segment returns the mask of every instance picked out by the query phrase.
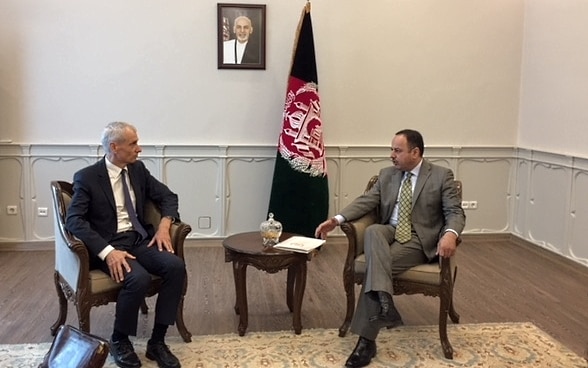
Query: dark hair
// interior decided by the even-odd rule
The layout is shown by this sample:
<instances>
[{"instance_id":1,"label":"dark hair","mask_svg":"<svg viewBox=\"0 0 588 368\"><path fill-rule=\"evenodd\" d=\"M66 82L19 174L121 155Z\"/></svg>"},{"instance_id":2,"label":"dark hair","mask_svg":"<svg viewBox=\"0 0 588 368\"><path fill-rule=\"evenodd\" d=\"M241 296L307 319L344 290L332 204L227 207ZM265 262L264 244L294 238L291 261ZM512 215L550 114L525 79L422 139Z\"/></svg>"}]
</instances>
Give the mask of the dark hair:
<instances>
[{"instance_id":1,"label":"dark hair","mask_svg":"<svg viewBox=\"0 0 588 368\"><path fill-rule=\"evenodd\" d=\"M409 129L404 129L397 132L396 135L404 135L406 138L410 149L417 148L419 148L421 156L424 154L424 141L422 135L418 131Z\"/></svg>"}]
</instances>

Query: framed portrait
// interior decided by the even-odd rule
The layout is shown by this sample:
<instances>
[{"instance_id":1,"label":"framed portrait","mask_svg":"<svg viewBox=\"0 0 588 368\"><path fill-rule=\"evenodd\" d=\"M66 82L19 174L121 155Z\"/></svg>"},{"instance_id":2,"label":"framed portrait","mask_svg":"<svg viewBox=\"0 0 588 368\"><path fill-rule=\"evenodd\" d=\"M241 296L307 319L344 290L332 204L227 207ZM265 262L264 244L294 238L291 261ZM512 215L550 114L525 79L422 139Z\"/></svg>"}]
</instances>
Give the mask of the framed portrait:
<instances>
[{"instance_id":1,"label":"framed portrait","mask_svg":"<svg viewBox=\"0 0 588 368\"><path fill-rule=\"evenodd\" d=\"M265 69L266 57L266 4L232 4L218 3L217 8L218 38L217 42L218 46L218 69Z\"/></svg>"}]
</instances>

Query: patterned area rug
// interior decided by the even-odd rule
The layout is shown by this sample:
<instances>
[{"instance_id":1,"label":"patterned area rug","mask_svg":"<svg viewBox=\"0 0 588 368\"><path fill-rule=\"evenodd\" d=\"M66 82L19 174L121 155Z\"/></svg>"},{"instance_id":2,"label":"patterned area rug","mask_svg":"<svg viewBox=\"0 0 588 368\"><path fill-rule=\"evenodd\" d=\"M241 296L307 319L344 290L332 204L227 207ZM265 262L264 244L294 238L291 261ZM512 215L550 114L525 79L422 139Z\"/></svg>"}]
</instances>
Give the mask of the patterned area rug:
<instances>
[{"instance_id":1,"label":"patterned area rug","mask_svg":"<svg viewBox=\"0 0 588 368\"><path fill-rule=\"evenodd\" d=\"M453 360L448 360L443 357L438 336L438 326L406 326L391 330L382 330L377 340L378 352L369 367L422 367L426 368L447 367L559 367L563 368L588 367L586 360L570 351L531 323L510 323L506 324L468 324L448 326L448 334L455 351ZM257 333L253 331L240 338L237 334L210 336L193 336L193 342L187 344L178 339L169 339L170 348L178 356L184 368L217 367L221 368L296 367L343 367L346 359L354 347L358 336L350 334L344 338L339 338L337 330L314 329L302 331L301 336L289 331ZM0 345L0 367L10 368L23 367L37 367L51 343L36 344ZM137 340L134 345L143 362L143 367L158 367L155 363L144 358L145 340ZM104 367L116 367L110 356Z\"/></svg>"}]
</instances>

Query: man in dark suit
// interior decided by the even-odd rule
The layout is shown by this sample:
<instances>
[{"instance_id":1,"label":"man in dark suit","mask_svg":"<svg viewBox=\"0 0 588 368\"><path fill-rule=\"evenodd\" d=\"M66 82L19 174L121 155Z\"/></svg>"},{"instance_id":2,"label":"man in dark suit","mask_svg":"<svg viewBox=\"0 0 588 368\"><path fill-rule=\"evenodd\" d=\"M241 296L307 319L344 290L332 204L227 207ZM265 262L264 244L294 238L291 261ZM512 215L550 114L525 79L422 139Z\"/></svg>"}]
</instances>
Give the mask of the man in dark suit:
<instances>
[{"instance_id":1,"label":"man in dark suit","mask_svg":"<svg viewBox=\"0 0 588 368\"><path fill-rule=\"evenodd\" d=\"M393 303L393 278L411 267L431 261L437 257L452 257L456 251L458 237L465 225L465 217L451 170L431 163L423 159L424 147L423 138L419 132L406 129L396 133L391 144L391 158L394 166L385 168L380 171L378 180L371 190L357 198L334 217L322 223L317 227L315 235L324 239L330 231L343 222L354 220L377 208L380 216L377 223L368 227L364 238L366 262L366 273L356 312L350 330L360 336L356 346L346 363L346 367L362 367L368 365L376 353L375 340L381 327L393 327L403 324L400 316ZM407 211L402 211L402 184L406 179ZM403 222L407 224L405 237L401 230Z\"/></svg>"},{"instance_id":2,"label":"man in dark suit","mask_svg":"<svg viewBox=\"0 0 588 368\"><path fill-rule=\"evenodd\" d=\"M138 312L151 281L151 274L159 276L164 280L157 299L153 331L146 350L146 357L157 362L159 367L176 368L181 366L177 358L171 353L164 340L168 326L174 324L186 274L185 264L173 251L170 236L170 225L179 218L177 195L151 175L142 162L137 160L141 151L136 128L129 123L115 122L106 126L102 136L102 145L106 154L101 160L75 173L73 198L67 212L66 228L85 243L89 250L92 263L106 272L118 283L123 284L117 300L113 334L111 338L111 353L117 365L124 368L140 367L141 363L129 339L129 335L136 335ZM146 200L151 200L161 208L162 219L157 229L143 221Z\"/></svg>"}]
</instances>

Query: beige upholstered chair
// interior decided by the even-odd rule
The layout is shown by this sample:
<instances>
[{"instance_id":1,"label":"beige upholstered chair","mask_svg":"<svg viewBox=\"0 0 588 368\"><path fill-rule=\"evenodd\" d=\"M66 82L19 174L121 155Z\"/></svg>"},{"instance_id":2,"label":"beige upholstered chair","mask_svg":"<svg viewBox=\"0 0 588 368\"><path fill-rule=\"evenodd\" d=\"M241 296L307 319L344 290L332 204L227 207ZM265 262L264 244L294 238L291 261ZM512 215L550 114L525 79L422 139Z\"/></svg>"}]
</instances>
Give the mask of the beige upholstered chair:
<instances>
[{"instance_id":1,"label":"beige upholstered chair","mask_svg":"<svg viewBox=\"0 0 588 368\"><path fill-rule=\"evenodd\" d=\"M72 183L60 181L52 181L51 186L54 209L55 241L55 266L54 279L60 306L59 316L51 328L52 336L56 333L59 327L65 323L67 316L68 300L74 304L78 313L79 328L85 332L90 333L90 309L95 306L105 305L110 302L116 302L121 286L113 281L109 276L100 270L90 269L89 254L85 245L81 241L70 234L65 228L66 212L73 194ZM172 224L171 233L172 244L177 255L184 260L184 240L191 230L190 226L184 223ZM191 333L186 329L183 318L183 306L187 285L186 279L181 300L177 311L176 325L180 334L185 342L191 342ZM160 212L153 203L147 203L148 221L157 227L161 217ZM146 297L154 296L162 285L159 277L154 276ZM147 314L147 306L145 301L141 308L142 313Z\"/></svg>"},{"instance_id":2,"label":"beige upholstered chair","mask_svg":"<svg viewBox=\"0 0 588 368\"><path fill-rule=\"evenodd\" d=\"M448 359L453 359L453 349L448 339L447 332L447 315L455 323L459 323L459 316L456 312L453 305L453 289L457 268L455 256L448 259L444 258L429 264L418 265L406 271L394 279L394 294L421 294L440 297L439 326L439 333L444 356ZM344 286L347 298L347 311L345 319L339 330L339 336L344 337L350 325L355 310L355 293L354 284L362 284L365 272L364 233L367 227L377 222L378 214L373 211L359 219L342 224L341 228L348 238L348 251L343 272ZM371 177L366 188L366 192L378 181L378 175ZM456 181L460 199L462 195L462 185L460 181Z\"/></svg>"}]
</instances>

